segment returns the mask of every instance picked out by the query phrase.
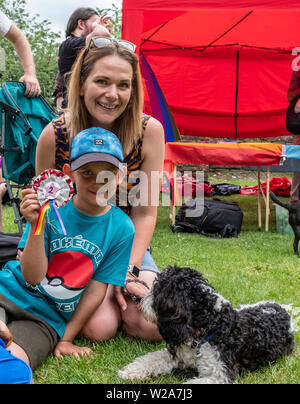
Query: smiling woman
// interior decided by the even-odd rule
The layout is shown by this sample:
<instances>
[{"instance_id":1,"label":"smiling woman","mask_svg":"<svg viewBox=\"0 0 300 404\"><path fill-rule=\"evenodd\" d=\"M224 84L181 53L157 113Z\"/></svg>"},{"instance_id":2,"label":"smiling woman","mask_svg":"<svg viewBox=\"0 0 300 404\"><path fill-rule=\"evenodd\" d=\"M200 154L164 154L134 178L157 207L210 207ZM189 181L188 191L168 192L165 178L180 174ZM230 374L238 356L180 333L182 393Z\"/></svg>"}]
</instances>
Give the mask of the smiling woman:
<instances>
[{"instance_id":1,"label":"smiling woman","mask_svg":"<svg viewBox=\"0 0 300 404\"><path fill-rule=\"evenodd\" d=\"M79 132L92 127L102 127L116 134L124 150L124 162L127 166L127 176L119 188L116 200L119 207L130 216L135 228L135 236L127 276L127 281L133 278L133 271L137 277L134 282L127 283L127 291L130 295L142 297L151 286L159 271L151 255L149 248L156 223L160 187L158 181L151 181L152 173L159 173L163 170L164 152L164 133L162 125L152 117L143 114L143 89L138 58L134 52L135 46L129 43L124 44L123 41L107 40L105 46L99 46L103 41L98 38L93 38L92 44L80 53L73 67L69 82L68 101L68 108L63 115L51 122L43 131L38 142L36 166L37 174L47 168L52 167L60 169L69 161L69 141L75 138ZM137 307L135 301L125 295L120 287L115 289L109 285L104 303L89 320L83 331L84 335L93 340L103 340L115 335L121 323L125 332L132 336L136 336L153 341L162 340L157 327L146 321ZM143 203L129 204L129 196L136 195L137 191L147 196L146 200L142 199ZM103 316L108 319L104 331L103 327ZM148 181L139 181L142 176L148 177ZM77 175L86 176L86 172Z\"/></svg>"},{"instance_id":2,"label":"smiling woman","mask_svg":"<svg viewBox=\"0 0 300 404\"><path fill-rule=\"evenodd\" d=\"M114 54L98 60L95 64L87 79L83 85L80 94L83 98L86 107L91 118L91 124L99 125L108 130L112 130L115 120L125 111L131 96L131 86L133 73L132 68L127 62Z\"/></svg>"}]
</instances>

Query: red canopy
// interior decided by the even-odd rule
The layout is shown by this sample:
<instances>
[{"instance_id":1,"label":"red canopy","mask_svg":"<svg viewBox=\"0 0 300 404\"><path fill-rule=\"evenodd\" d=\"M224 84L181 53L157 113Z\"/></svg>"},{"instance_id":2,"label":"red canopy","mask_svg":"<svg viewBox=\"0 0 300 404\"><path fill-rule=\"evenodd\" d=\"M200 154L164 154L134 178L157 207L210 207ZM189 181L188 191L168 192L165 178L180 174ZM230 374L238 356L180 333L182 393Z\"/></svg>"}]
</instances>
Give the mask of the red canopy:
<instances>
[{"instance_id":1,"label":"red canopy","mask_svg":"<svg viewBox=\"0 0 300 404\"><path fill-rule=\"evenodd\" d=\"M287 107L287 99L286 95L292 72L291 62L298 56L292 54L292 50L300 45L300 0L281 1L277 0L254 1L234 0L224 2L220 0L164 0L123 0L123 38L136 43L154 73L174 116L177 125L182 135L229 138L256 138L289 135L285 128L285 111ZM152 113L148 95L146 95L146 112Z\"/></svg>"}]
</instances>

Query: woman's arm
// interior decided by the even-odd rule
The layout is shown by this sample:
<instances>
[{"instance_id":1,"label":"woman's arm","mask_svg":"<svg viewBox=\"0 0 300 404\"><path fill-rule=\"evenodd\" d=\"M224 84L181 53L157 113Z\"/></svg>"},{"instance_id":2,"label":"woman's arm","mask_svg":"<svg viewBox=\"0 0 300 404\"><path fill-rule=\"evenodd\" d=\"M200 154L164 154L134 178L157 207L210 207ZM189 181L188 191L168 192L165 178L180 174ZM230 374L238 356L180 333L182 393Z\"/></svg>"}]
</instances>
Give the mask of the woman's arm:
<instances>
[{"instance_id":1,"label":"woman's arm","mask_svg":"<svg viewBox=\"0 0 300 404\"><path fill-rule=\"evenodd\" d=\"M141 183L140 191L143 199L147 197L147 206L139 206L133 207L130 215L135 227L135 236L130 261L130 263L140 267L146 251L150 244L156 223L157 215L157 208L159 203L160 187L163 169L164 157L164 147L165 143L164 130L161 124L155 118L150 118L145 131L142 152L143 163L141 168L141 172L145 173L148 179L147 183Z\"/></svg>"},{"instance_id":2,"label":"woman's arm","mask_svg":"<svg viewBox=\"0 0 300 404\"><path fill-rule=\"evenodd\" d=\"M45 170L51 168L55 168L55 156L56 152L55 135L53 126L51 121L43 130L38 141L36 152L36 175L38 175Z\"/></svg>"}]
</instances>

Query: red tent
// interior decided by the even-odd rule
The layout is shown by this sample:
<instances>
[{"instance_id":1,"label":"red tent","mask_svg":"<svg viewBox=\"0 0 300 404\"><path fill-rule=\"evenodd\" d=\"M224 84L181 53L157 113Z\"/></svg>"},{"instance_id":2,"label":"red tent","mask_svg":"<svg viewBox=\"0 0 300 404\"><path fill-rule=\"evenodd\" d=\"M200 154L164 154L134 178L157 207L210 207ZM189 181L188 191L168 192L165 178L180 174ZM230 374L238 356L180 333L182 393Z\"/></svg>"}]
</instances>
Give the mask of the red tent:
<instances>
[{"instance_id":1,"label":"red tent","mask_svg":"<svg viewBox=\"0 0 300 404\"><path fill-rule=\"evenodd\" d=\"M153 95L159 91L159 85L172 112L180 133L184 135L205 137L236 138L255 138L288 135L285 128L285 111L287 107L287 91L292 73L292 62L300 67L300 59L295 48L300 46L300 0L248 0L163 0L123 0L123 26L122 37L137 44L143 64L143 73L147 67L149 75L144 75L149 92L146 96L146 111L162 118L157 111L158 102Z\"/></svg>"}]
</instances>

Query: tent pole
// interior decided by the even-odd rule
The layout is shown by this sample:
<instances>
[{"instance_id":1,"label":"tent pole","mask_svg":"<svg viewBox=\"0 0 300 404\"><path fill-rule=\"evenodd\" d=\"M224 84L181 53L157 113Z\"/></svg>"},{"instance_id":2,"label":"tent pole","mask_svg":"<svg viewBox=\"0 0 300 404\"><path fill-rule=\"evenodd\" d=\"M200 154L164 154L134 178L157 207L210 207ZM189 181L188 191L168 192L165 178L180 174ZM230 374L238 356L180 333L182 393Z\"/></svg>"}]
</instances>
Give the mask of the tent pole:
<instances>
[{"instance_id":1,"label":"tent pole","mask_svg":"<svg viewBox=\"0 0 300 404\"><path fill-rule=\"evenodd\" d=\"M262 218L261 201L261 168L259 165L257 168L258 186L258 223L259 231L261 231L262 225Z\"/></svg>"},{"instance_id":2,"label":"tent pole","mask_svg":"<svg viewBox=\"0 0 300 404\"><path fill-rule=\"evenodd\" d=\"M267 169L267 182L266 199L266 220L265 229L267 233L269 230L269 226L270 208L270 171L270 166L268 166Z\"/></svg>"}]
</instances>

